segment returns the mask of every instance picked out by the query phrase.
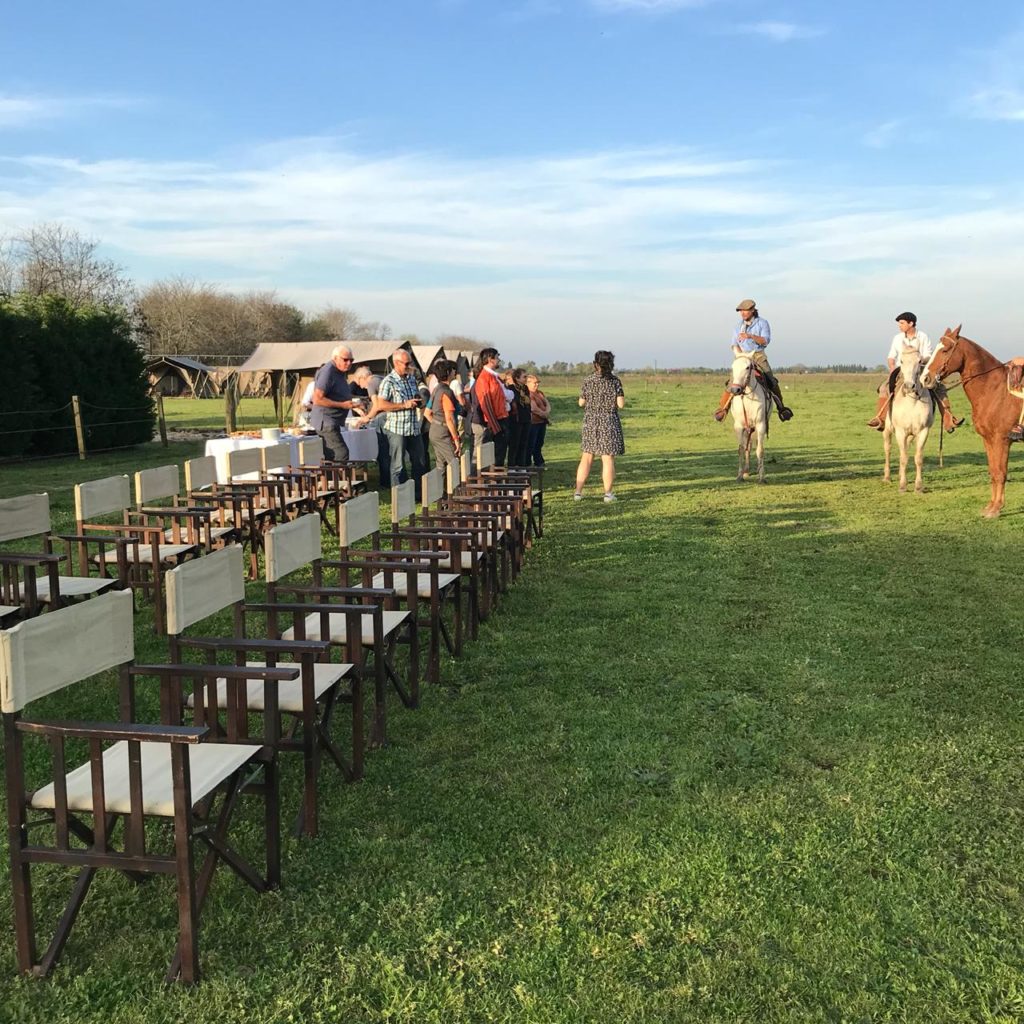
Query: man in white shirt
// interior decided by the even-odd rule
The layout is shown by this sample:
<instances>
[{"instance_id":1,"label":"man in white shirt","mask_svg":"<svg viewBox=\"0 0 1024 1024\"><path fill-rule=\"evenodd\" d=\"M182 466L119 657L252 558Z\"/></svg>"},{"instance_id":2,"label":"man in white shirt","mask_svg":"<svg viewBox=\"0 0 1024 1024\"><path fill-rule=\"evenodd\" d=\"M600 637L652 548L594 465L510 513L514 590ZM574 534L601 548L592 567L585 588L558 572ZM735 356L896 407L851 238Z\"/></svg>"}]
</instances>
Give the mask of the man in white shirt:
<instances>
[{"instance_id":1,"label":"man in white shirt","mask_svg":"<svg viewBox=\"0 0 1024 1024\"><path fill-rule=\"evenodd\" d=\"M900 331L893 337L887 360L890 373L887 383L879 388L878 408L875 416L867 425L883 432L899 371L899 365L903 348L915 348L919 353L919 359L922 364L927 363L933 353L933 347L927 334L917 328L917 316L911 312L902 312L895 318ZM954 417L946 388L939 382L930 390L942 412L943 427L950 433L957 427L963 424L964 419Z\"/></svg>"}]
</instances>

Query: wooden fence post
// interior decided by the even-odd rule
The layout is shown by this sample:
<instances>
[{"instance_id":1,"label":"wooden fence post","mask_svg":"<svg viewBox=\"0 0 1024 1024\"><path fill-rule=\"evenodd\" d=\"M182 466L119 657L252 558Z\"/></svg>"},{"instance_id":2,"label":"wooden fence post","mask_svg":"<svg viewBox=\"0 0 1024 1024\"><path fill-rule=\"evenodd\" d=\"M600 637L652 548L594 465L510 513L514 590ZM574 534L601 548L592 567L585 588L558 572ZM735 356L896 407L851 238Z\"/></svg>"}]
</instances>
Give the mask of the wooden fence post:
<instances>
[{"instance_id":1,"label":"wooden fence post","mask_svg":"<svg viewBox=\"0 0 1024 1024\"><path fill-rule=\"evenodd\" d=\"M157 402L158 422L159 432L163 446L167 447L168 443L165 413L162 393L157 392Z\"/></svg>"},{"instance_id":2,"label":"wooden fence post","mask_svg":"<svg viewBox=\"0 0 1024 1024\"><path fill-rule=\"evenodd\" d=\"M235 379L233 374L226 383L225 390L225 416L226 432L229 436L236 431L236 413L237 393Z\"/></svg>"},{"instance_id":3,"label":"wooden fence post","mask_svg":"<svg viewBox=\"0 0 1024 1024\"><path fill-rule=\"evenodd\" d=\"M80 404L78 395L72 395L71 399L77 442L78 452L80 461L86 460L86 453L84 431L81 415Z\"/></svg>"}]
</instances>

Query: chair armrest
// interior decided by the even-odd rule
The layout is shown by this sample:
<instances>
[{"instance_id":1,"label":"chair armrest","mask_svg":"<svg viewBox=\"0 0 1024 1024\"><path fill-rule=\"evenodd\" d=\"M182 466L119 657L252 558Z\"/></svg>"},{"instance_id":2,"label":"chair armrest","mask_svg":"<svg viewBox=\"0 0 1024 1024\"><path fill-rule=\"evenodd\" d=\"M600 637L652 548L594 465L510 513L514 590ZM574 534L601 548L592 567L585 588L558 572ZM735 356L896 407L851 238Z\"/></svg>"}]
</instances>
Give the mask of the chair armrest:
<instances>
[{"instance_id":1,"label":"chair armrest","mask_svg":"<svg viewBox=\"0 0 1024 1024\"><path fill-rule=\"evenodd\" d=\"M281 603L248 605L247 610L264 613L278 612L335 613L351 613L375 615L379 614L381 607L377 604L361 604L357 605L341 604L322 604L309 602L287 603ZM360 589L357 593L365 594L374 592Z\"/></svg>"},{"instance_id":2,"label":"chair armrest","mask_svg":"<svg viewBox=\"0 0 1024 1024\"><path fill-rule=\"evenodd\" d=\"M65 560L66 556L57 554L35 553L0 552L0 563L15 565L31 566L56 565Z\"/></svg>"},{"instance_id":3,"label":"chair armrest","mask_svg":"<svg viewBox=\"0 0 1024 1024\"><path fill-rule=\"evenodd\" d=\"M293 640L289 641L283 640L239 638L178 637L178 645L210 650L247 651L251 650L275 653L286 653L298 655L307 654L319 654L327 652L330 647L329 642L308 640L302 641Z\"/></svg>"},{"instance_id":4,"label":"chair armrest","mask_svg":"<svg viewBox=\"0 0 1024 1024\"><path fill-rule=\"evenodd\" d=\"M335 587L292 587L288 588L291 593L327 596L365 596L375 599L393 598L397 596L396 590L392 588Z\"/></svg>"},{"instance_id":5,"label":"chair armrest","mask_svg":"<svg viewBox=\"0 0 1024 1024\"><path fill-rule=\"evenodd\" d=\"M257 678L269 681L292 681L298 678L300 673L297 667L289 666L274 668L262 668L213 664L199 664L178 663L158 665L135 665L128 668L128 674L132 676L150 676L162 679L177 677L243 679Z\"/></svg>"},{"instance_id":6,"label":"chair armrest","mask_svg":"<svg viewBox=\"0 0 1024 1024\"><path fill-rule=\"evenodd\" d=\"M209 728L166 725L77 721L36 722L29 720L19 720L14 724L18 730L35 735L50 736L60 736L79 739L96 739L104 741L133 741L196 744L202 741L210 732Z\"/></svg>"}]
</instances>

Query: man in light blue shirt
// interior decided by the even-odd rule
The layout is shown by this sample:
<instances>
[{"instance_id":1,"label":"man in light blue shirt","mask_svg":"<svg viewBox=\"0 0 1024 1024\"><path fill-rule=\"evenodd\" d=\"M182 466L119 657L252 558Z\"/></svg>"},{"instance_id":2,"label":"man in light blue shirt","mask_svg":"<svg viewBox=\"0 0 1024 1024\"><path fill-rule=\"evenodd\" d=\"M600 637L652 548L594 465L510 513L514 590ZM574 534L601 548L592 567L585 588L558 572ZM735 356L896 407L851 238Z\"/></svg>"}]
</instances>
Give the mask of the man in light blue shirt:
<instances>
[{"instance_id":1,"label":"man in light blue shirt","mask_svg":"<svg viewBox=\"0 0 1024 1024\"><path fill-rule=\"evenodd\" d=\"M764 352L771 339L770 325L759 313L753 299L743 299L735 309L740 313L741 319L734 329L732 347L735 356L744 353L752 355L752 361L759 371L770 394L777 407L779 419L784 422L792 418L793 412L784 403L778 382L768 362ZM735 393L731 386L723 393L720 405L713 416L720 422L724 419Z\"/></svg>"}]
</instances>

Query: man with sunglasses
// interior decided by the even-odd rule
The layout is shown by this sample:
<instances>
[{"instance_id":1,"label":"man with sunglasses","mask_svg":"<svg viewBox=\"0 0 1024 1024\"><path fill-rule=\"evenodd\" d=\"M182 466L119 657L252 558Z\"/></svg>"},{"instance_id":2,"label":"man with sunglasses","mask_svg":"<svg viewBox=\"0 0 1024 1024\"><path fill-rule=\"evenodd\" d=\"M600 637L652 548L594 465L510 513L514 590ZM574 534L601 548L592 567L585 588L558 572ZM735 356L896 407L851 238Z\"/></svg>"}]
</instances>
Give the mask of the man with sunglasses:
<instances>
[{"instance_id":1,"label":"man with sunglasses","mask_svg":"<svg viewBox=\"0 0 1024 1024\"><path fill-rule=\"evenodd\" d=\"M393 370L385 376L365 418L369 421L380 412L386 413L383 433L388 442L390 461L390 481L381 481L382 486L395 486L407 479L404 463L405 455L409 456L412 477L416 485L417 500L419 500L420 478L428 469L426 451L420 420L416 411L423 403L413 372L413 360L407 349L398 349L392 355Z\"/></svg>"},{"instance_id":2,"label":"man with sunglasses","mask_svg":"<svg viewBox=\"0 0 1024 1024\"><path fill-rule=\"evenodd\" d=\"M323 442L325 456L329 461L344 462L349 460L349 451L341 432L349 412L360 407L360 402L353 394L347 377L353 360L352 351L342 344L332 351L330 361L321 366L315 377L310 425L316 430Z\"/></svg>"}]
</instances>

